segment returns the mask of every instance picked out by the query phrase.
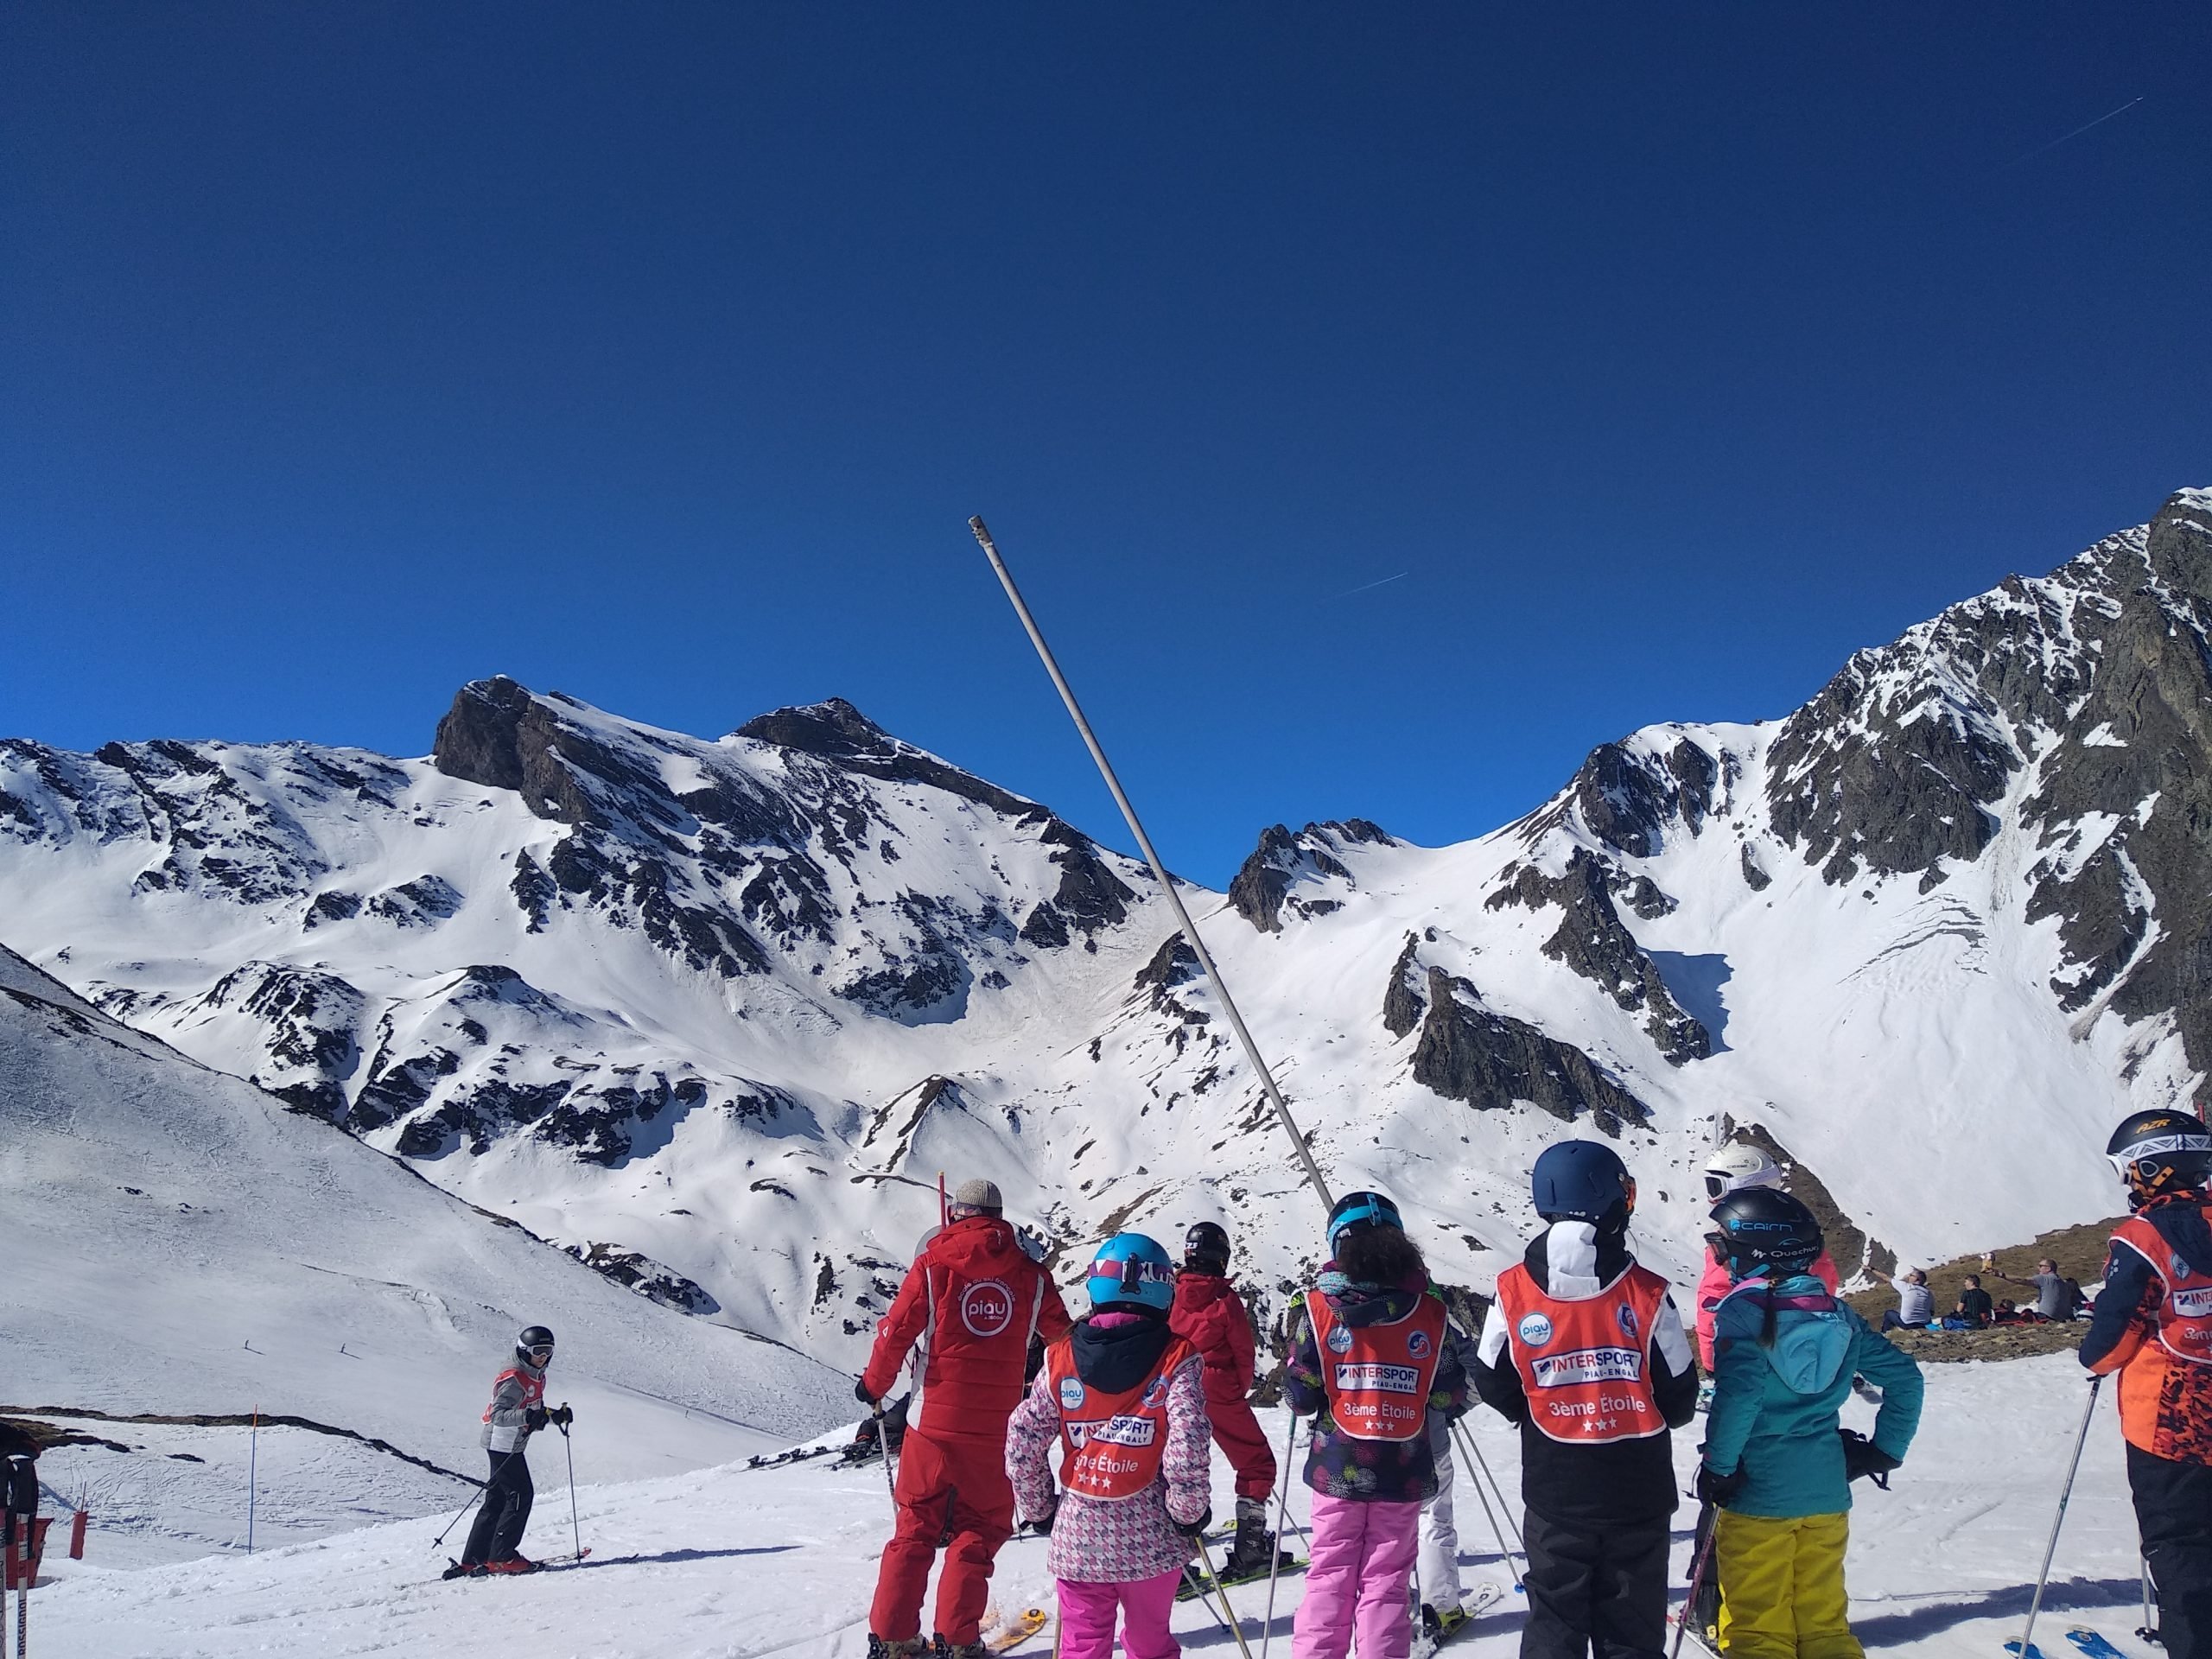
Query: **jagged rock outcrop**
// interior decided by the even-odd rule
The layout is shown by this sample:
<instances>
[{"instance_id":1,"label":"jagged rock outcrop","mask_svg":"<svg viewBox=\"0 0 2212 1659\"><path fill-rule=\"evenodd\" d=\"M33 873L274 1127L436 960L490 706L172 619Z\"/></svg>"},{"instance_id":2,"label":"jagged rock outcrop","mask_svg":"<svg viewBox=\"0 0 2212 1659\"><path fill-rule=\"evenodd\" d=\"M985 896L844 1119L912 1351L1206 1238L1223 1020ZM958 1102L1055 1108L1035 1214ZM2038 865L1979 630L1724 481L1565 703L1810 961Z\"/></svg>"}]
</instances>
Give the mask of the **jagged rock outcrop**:
<instances>
[{"instance_id":1,"label":"jagged rock outcrop","mask_svg":"<svg viewBox=\"0 0 2212 1659\"><path fill-rule=\"evenodd\" d=\"M1414 988L1421 974L1417 958L1419 943L1414 934L1407 934L1402 950L1393 966L1382 1003L1382 1022L1392 1038L1403 1038L1421 1022L1427 1006L1426 998Z\"/></svg>"},{"instance_id":2,"label":"jagged rock outcrop","mask_svg":"<svg viewBox=\"0 0 2212 1659\"><path fill-rule=\"evenodd\" d=\"M1281 823L1268 827L1231 882L1227 893L1232 907L1260 932L1280 932L1285 905L1301 916L1324 915L1342 908L1341 898L1301 899L1293 896L1293 888L1302 882L1332 879L1349 890L1354 880L1341 855L1347 846L1397 844L1382 828L1365 819L1309 823L1294 836Z\"/></svg>"},{"instance_id":3,"label":"jagged rock outcrop","mask_svg":"<svg viewBox=\"0 0 2212 1659\"><path fill-rule=\"evenodd\" d=\"M1560 924L1543 946L1543 953L1600 988L1624 1010L1643 1013L1646 1033L1669 1063L1677 1065L1711 1055L1713 1040L1702 1024L1679 1007L1656 965L1622 922L1611 899L1612 874L1597 856L1578 848L1561 875L1551 878L1533 865L1520 865L1511 882L1484 902L1491 912L1516 904L1535 911L1556 905L1564 912Z\"/></svg>"},{"instance_id":4,"label":"jagged rock outcrop","mask_svg":"<svg viewBox=\"0 0 2212 1659\"><path fill-rule=\"evenodd\" d=\"M1427 1011L1411 1063L1414 1079L1440 1096L1484 1109L1504 1109L1524 1102L1568 1123L1586 1114L1602 1134L1617 1137L1624 1123L1643 1123L1649 1115L1643 1103L1573 1046L1549 1038L1534 1026L1485 1008L1471 984L1432 968L1427 975Z\"/></svg>"}]
</instances>

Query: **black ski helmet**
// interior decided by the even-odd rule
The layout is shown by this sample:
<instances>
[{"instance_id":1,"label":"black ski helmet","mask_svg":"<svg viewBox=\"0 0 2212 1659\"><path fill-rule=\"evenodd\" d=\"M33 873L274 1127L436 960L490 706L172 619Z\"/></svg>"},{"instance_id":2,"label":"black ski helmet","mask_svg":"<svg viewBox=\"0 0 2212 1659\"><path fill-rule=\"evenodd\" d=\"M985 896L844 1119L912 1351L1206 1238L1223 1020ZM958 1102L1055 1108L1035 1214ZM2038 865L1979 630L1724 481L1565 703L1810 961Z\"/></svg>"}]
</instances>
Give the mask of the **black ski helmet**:
<instances>
[{"instance_id":1,"label":"black ski helmet","mask_svg":"<svg viewBox=\"0 0 2212 1659\"><path fill-rule=\"evenodd\" d=\"M549 1357L555 1345L555 1338L550 1330L542 1325L534 1325L521 1330L516 1340L516 1355L520 1361L534 1364L542 1363L537 1357L539 1351L543 1351Z\"/></svg>"},{"instance_id":2,"label":"black ski helmet","mask_svg":"<svg viewBox=\"0 0 2212 1659\"><path fill-rule=\"evenodd\" d=\"M1184 1247L1184 1263L1186 1268L1201 1273L1217 1274L1225 1273L1230 1261L1231 1249L1229 1236L1223 1226L1212 1222L1199 1222L1187 1229Z\"/></svg>"},{"instance_id":3,"label":"black ski helmet","mask_svg":"<svg viewBox=\"0 0 2212 1659\"><path fill-rule=\"evenodd\" d=\"M1341 1235L1352 1228L1361 1226L1384 1226L1402 1230L1402 1219L1395 1203L1384 1194L1370 1191L1362 1191L1344 1195L1333 1206L1326 1226L1325 1237L1330 1249L1333 1251Z\"/></svg>"},{"instance_id":4,"label":"black ski helmet","mask_svg":"<svg viewBox=\"0 0 2212 1659\"><path fill-rule=\"evenodd\" d=\"M1532 1198L1538 1215L1548 1222L1571 1219L1601 1224L1617 1216L1623 1220L1634 1210L1636 1186L1621 1159L1609 1147L1593 1141L1569 1141L1549 1146L1537 1159L1531 1173Z\"/></svg>"},{"instance_id":5,"label":"black ski helmet","mask_svg":"<svg viewBox=\"0 0 2212 1659\"><path fill-rule=\"evenodd\" d=\"M1824 1249L1818 1220L1801 1200L1776 1188L1745 1188L1725 1196L1709 1213L1732 1275L1740 1279L1764 1267L1785 1272L1808 1269Z\"/></svg>"},{"instance_id":6,"label":"black ski helmet","mask_svg":"<svg viewBox=\"0 0 2212 1659\"><path fill-rule=\"evenodd\" d=\"M2123 1120L2107 1142L2107 1155L2130 1188L2132 1203L2139 1206L2166 1193L2203 1187L2212 1170L2212 1131L2201 1118L2174 1108L2139 1110Z\"/></svg>"}]
</instances>

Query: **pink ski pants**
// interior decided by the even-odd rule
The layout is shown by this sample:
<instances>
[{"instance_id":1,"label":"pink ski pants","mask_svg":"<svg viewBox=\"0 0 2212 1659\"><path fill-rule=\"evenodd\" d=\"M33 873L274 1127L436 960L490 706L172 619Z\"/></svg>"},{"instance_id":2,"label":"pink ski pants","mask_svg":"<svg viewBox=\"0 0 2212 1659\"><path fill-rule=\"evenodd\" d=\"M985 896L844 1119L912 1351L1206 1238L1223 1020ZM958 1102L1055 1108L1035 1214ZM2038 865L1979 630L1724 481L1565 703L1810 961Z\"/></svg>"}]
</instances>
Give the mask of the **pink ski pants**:
<instances>
[{"instance_id":1,"label":"pink ski pants","mask_svg":"<svg viewBox=\"0 0 2212 1659\"><path fill-rule=\"evenodd\" d=\"M1408 1659L1414 1638L1407 1606L1407 1589L1417 1557L1421 1505L1416 1502L1365 1502L1315 1493L1312 1508L1311 1554L1303 1599L1296 1611L1292 1659L1344 1659L1356 1640L1359 1659Z\"/></svg>"},{"instance_id":2,"label":"pink ski pants","mask_svg":"<svg viewBox=\"0 0 2212 1659\"><path fill-rule=\"evenodd\" d=\"M1176 1569L1150 1578L1130 1581L1057 1581L1060 1629L1057 1650L1064 1659L1110 1659L1118 1608L1123 1623L1123 1649L1128 1659L1178 1659L1182 1650L1169 1630L1175 1594L1181 1575Z\"/></svg>"}]
</instances>

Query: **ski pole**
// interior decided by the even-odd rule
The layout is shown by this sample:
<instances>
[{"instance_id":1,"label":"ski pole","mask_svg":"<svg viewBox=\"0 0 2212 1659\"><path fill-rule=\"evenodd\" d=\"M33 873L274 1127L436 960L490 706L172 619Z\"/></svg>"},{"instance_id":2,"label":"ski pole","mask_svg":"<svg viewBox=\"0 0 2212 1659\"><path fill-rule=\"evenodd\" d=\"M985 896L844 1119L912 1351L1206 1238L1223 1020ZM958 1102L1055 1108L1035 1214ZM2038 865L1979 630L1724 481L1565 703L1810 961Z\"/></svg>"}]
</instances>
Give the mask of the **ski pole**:
<instances>
[{"instance_id":1,"label":"ski pole","mask_svg":"<svg viewBox=\"0 0 2212 1659\"><path fill-rule=\"evenodd\" d=\"M1193 1535L1207 1578L1211 1583L1224 1615L1224 1619L1236 1640L1243 1659L1251 1659L1250 1650L1225 1591L1215 1570L1202 1533Z\"/></svg>"},{"instance_id":2,"label":"ski pole","mask_svg":"<svg viewBox=\"0 0 2212 1659\"><path fill-rule=\"evenodd\" d=\"M969 523L1111 793L1202 967L1303 1168L1325 1209L1334 1211L1334 1198L1271 1071L1262 1057L1169 874L1163 864L981 517L972 515Z\"/></svg>"},{"instance_id":3,"label":"ski pole","mask_svg":"<svg viewBox=\"0 0 2212 1659\"><path fill-rule=\"evenodd\" d=\"M478 1484L477 1490L449 1521L433 1541L434 1550L442 1545L443 1539L468 1511L474 1507L488 1490L491 1480ZM507 1462L516 1454L512 1448L502 1461L499 1471L495 1471L493 1478L504 1471Z\"/></svg>"},{"instance_id":4,"label":"ski pole","mask_svg":"<svg viewBox=\"0 0 2212 1659\"><path fill-rule=\"evenodd\" d=\"M573 1446L569 1423L563 1422L560 1427L567 1458L568 1478L572 1514L572 1539L576 1557L580 1561L582 1558L574 1475Z\"/></svg>"},{"instance_id":5,"label":"ski pole","mask_svg":"<svg viewBox=\"0 0 2212 1659\"><path fill-rule=\"evenodd\" d=\"M248 1529L245 1552L250 1555L253 1553L254 1541L257 1459L257 1404L253 1411L250 1433Z\"/></svg>"},{"instance_id":6,"label":"ski pole","mask_svg":"<svg viewBox=\"0 0 2212 1659\"><path fill-rule=\"evenodd\" d=\"M2075 1480L2077 1473L2103 1377L2100 1375L2092 1379L2080 1429L2062 1492L2019 1647L2020 1659L2036 1659L2031 1637Z\"/></svg>"},{"instance_id":7,"label":"ski pole","mask_svg":"<svg viewBox=\"0 0 2212 1659\"><path fill-rule=\"evenodd\" d=\"M1451 1425L1464 1459L1471 1459L1468 1471L1471 1484L1484 1512L1517 1592L1526 1594L1525 1575L1516 1564L1515 1554L1507 1542L1505 1530L1484 1490L1479 1471L1487 1474L1487 1467L1482 1461L1478 1449L1473 1446L1471 1435L1460 1422L1455 1421ZM1506 1505L1502 1489L1497 1495L1500 1510Z\"/></svg>"},{"instance_id":8,"label":"ski pole","mask_svg":"<svg viewBox=\"0 0 2212 1659\"><path fill-rule=\"evenodd\" d=\"M1462 1430L1467 1434L1469 1445L1474 1449L1478 1467L1487 1480L1497 1498L1507 1532L1513 1539L1516 1548L1525 1561L1527 1548L1522 1531L1512 1514L1512 1509L1503 1490L1502 1484L1479 1452L1478 1445L1473 1441L1471 1431Z\"/></svg>"},{"instance_id":9,"label":"ski pole","mask_svg":"<svg viewBox=\"0 0 2212 1659\"><path fill-rule=\"evenodd\" d=\"M2164 1646L2163 1637L2159 1629L2153 1622L2153 1582L2146 1557L2139 1557L2141 1573L2143 1623L2135 1632L2138 1637L2155 1645Z\"/></svg>"},{"instance_id":10,"label":"ski pole","mask_svg":"<svg viewBox=\"0 0 2212 1659\"><path fill-rule=\"evenodd\" d=\"M1676 1623L1675 1633L1669 1652L1669 1659L1679 1659L1682 1643L1693 1618L1701 1583L1715 1550L1719 1516L1716 1511L1694 1560L1683 1605Z\"/></svg>"},{"instance_id":11,"label":"ski pole","mask_svg":"<svg viewBox=\"0 0 2212 1659\"><path fill-rule=\"evenodd\" d=\"M898 1504L896 1494L896 1476L887 1436L887 1425L881 1402L871 1402L871 1408L886 1471L887 1486L895 1513Z\"/></svg>"},{"instance_id":12,"label":"ski pole","mask_svg":"<svg viewBox=\"0 0 2212 1659\"><path fill-rule=\"evenodd\" d=\"M1274 1548L1270 1565L1267 1610L1262 1629L1262 1659L1266 1659L1271 1643L1273 1621L1281 1557L1281 1540L1287 1516L1287 1505L1298 1419L1286 1408L1287 1428L1284 1448Z\"/></svg>"}]
</instances>

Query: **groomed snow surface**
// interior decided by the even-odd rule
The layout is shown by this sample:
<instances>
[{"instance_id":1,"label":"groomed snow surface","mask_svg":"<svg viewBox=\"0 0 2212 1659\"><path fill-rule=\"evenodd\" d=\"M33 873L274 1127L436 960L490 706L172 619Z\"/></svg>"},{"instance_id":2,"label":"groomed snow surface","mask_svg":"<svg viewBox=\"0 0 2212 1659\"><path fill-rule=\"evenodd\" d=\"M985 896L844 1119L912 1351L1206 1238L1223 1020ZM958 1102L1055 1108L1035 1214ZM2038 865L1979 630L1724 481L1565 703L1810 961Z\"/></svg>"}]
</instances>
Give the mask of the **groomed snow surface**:
<instances>
[{"instance_id":1,"label":"groomed snow surface","mask_svg":"<svg viewBox=\"0 0 2212 1659\"><path fill-rule=\"evenodd\" d=\"M48 1659L226 1659L245 1655L529 1655L534 1659L744 1659L772 1654L855 1656L866 1651L866 1613L890 1513L882 1467L746 1469L741 1463L627 1484L594 1484L592 1425L578 1422L581 1533L594 1554L582 1567L518 1580L442 1582L447 1551L430 1546L444 1516L372 1526L246 1557L232 1554L134 1572L102 1569L99 1537L86 1563L61 1562L32 1598L33 1651ZM1859 1486L1849 1567L1854 1622L1870 1650L2003 1659L2003 1642L2017 1637L2088 1392L2077 1363L2063 1355L2010 1363L1932 1366L1922 1438L1889 1494ZM2138 1557L2117 1427L2108 1399L2097 1410L2037 1639L2044 1655L2073 1656L2062 1635L2069 1624L2090 1623L2136 1659L2157 1653L2135 1639ZM533 1448L539 1501L524 1549L549 1557L569 1548L570 1521L558 1441ZM1016 1540L1001 1553L995 1586L1001 1607L1051 1603L1042 1541ZM1468 1581L1503 1578L1497 1547L1462 1482L1459 1505L1463 1571ZM1453 1650L1494 1659L1516 1652L1522 1613L1511 1595ZM1479 1409L1471 1419L1478 1446L1518 1506L1516 1433ZM1228 1632L1198 1605L1185 1605L1176 1623L1188 1651L1235 1653ZM1273 1650L1285 1653L1300 1580L1282 1580ZM1262 1586L1230 1592L1256 1645L1266 1592ZM1675 1580L1686 1574L1691 1509L1676 1516ZM1215 1513L1230 1512L1229 1471L1217 1456ZM47 1459L60 1476L101 1453L79 1450ZM1675 1440L1685 1481L1694 1458L1694 1430ZM1279 1447L1285 1420L1271 1412L1262 1416ZM1306 1516L1306 1491L1293 1484L1293 1516ZM1049 1632L1020 1650L1049 1653ZM327 1495L334 1511L359 1495ZM1855 1402L1847 1422L1872 1415Z\"/></svg>"}]
</instances>

